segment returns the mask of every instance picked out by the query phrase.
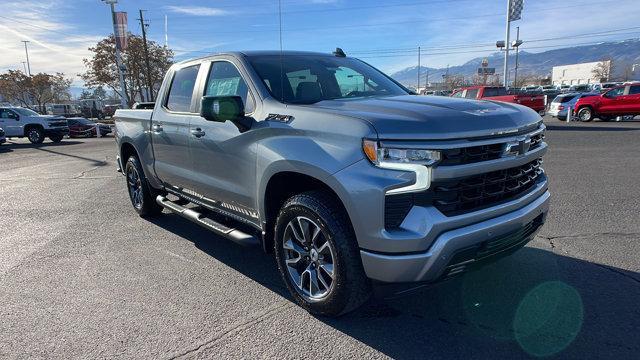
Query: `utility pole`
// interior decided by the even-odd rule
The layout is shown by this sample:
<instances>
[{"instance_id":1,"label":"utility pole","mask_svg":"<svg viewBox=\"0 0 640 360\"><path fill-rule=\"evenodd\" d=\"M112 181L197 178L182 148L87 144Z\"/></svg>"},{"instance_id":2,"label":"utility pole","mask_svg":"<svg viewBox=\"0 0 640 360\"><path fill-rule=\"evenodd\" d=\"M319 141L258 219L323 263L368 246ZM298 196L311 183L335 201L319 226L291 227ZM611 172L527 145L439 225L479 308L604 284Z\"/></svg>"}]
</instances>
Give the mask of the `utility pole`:
<instances>
[{"instance_id":1,"label":"utility pole","mask_svg":"<svg viewBox=\"0 0 640 360\"><path fill-rule=\"evenodd\" d=\"M510 36L511 9L511 4L512 6L511 0L507 0L507 15L506 19L505 42L505 53L503 75L504 79L503 80L503 84L505 88L508 88L508 61L510 42L509 40Z\"/></svg>"},{"instance_id":2,"label":"utility pole","mask_svg":"<svg viewBox=\"0 0 640 360\"><path fill-rule=\"evenodd\" d=\"M30 76L31 76L30 65L28 52L27 43L31 42L29 41L24 40L22 41L24 44L26 56L27 70L27 75Z\"/></svg>"},{"instance_id":3,"label":"utility pole","mask_svg":"<svg viewBox=\"0 0 640 360\"><path fill-rule=\"evenodd\" d=\"M153 87L153 82L151 78L151 73L149 57L147 41L146 36L146 26L144 22L143 14L143 10L141 8L139 11L140 18L139 18L141 26L143 39L143 44L145 55L146 74L148 91L148 101L154 102Z\"/></svg>"},{"instance_id":4,"label":"utility pole","mask_svg":"<svg viewBox=\"0 0 640 360\"><path fill-rule=\"evenodd\" d=\"M115 6L118 0L103 0L105 3L110 5L111 10L114 33L115 47L116 63L119 79L121 90L121 105L122 109L128 109L128 98L126 90L126 86L124 78L122 60L120 51L117 39L118 35L118 31L116 19Z\"/></svg>"},{"instance_id":5,"label":"utility pole","mask_svg":"<svg viewBox=\"0 0 640 360\"><path fill-rule=\"evenodd\" d=\"M519 65L519 48L520 44L519 33L519 25L517 28L517 35L516 40L514 44L516 49L516 54L515 65L514 78L513 82L514 86L517 86L518 67Z\"/></svg>"},{"instance_id":6,"label":"utility pole","mask_svg":"<svg viewBox=\"0 0 640 360\"><path fill-rule=\"evenodd\" d=\"M169 48L168 47L168 19L166 13L164 16L164 23L165 41L165 47Z\"/></svg>"},{"instance_id":7,"label":"utility pole","mask_svg":"<svg viewBox=\"0 0 640 360\"><path fill-rule=\"evenodd\" d=\"M418 58L417 77L417 86L416 90L417 90L419 94L420 91L420 77L421 73L420 69L421 63L421 49L419 45L418 47Z\"/></svg>"}]
</instances>

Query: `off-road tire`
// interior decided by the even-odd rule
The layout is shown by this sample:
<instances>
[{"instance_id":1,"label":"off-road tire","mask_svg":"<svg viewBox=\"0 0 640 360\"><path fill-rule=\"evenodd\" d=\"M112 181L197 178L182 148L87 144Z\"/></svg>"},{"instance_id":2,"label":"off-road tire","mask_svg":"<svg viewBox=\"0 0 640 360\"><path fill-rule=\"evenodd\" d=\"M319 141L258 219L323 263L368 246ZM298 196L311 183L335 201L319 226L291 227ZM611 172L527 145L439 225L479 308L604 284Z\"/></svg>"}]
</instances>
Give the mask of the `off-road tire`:
<instances>
[{"instance_id":1,"label":"off-road tire","mask_svg":"<svg viewBox=\"0 0 640 360\"><path fill-rule=\"evenodd\" d=\"M63 135L53 135L48 138L54 143L60 143L62 141L63 137Z\"/></svg>"},{"instance_id":2,"label":"off-road tire","mask_svg":"<svg viewBox=\"0 0 640 360\"><path fill-rule=\"evenodd\" d=\"M297 303L312 314L335 317L346 313L355 309L365 302L371 295L371 284L364 271L361 260L356 238L347 214L334 197L323 191L311 191L295 195L288 199L281 208L276 221L275 232L274 250L279 270L285 284ZM325 239L330 242L335 251L334 268L334 276L332 288L326 296L319 300L312 301L301 294L299 288L293 282L285 261L284 237L287 224L293 219L301 216L313 220L320 228Z\"/></svg>"},{"instance_id":3,"label":"off-road tire","mask_svg":"<svg viewBox=\"0 0 640 360\"><path fill-rule=\"evenodd\" d=\"M40 144L44 141L45 137L43 129L39 127L31 127L26 131L26 135L29 141L34 144Z\"/></svg>"}]
</instances>

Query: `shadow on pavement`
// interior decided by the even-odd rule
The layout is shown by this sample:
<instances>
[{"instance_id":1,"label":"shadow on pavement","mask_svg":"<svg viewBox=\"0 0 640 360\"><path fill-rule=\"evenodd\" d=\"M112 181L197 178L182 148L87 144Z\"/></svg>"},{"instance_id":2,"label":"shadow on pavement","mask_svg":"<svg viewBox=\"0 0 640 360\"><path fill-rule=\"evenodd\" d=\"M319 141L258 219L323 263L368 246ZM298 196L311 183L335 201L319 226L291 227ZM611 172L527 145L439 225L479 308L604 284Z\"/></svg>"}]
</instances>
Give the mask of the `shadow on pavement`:
<instances>
[{"instance_id":1,"label":"shadow on pavement","mask_svg":"<svg viewBox=\"0 0 640 360\"><path fill-rule=\"evenodd\" d=\"M84 143L80 141L70 140L66 140L66 139L58 143L46 141L40 144L35 144L28 142L20 143L9 140L1 146L6 146L11 148L20 149L34 148L53 147L62 147L72 145L76 145Z\"/></svg>"},{"instance_id":2,"label":"shadow on pavement","mask_svg":"<svg viewBox=\"0 0 640 360\"><path fill-rule=\"evenodd\" d=\"M637 330L640 323L640 285L636 273L560 255L544 250L526 247L513 255L473 272L452 280L434 285L401 298L389 300L375 299L354 312L337 319L322 318L318 320L363 343L393 358L462 358L525 358L555 356L563 358L604 358L627 359L635 358L640 351L640 335ZM265 255L259 247L245 248L218 237L176 215L166 214L152 222L158 226L192 242L197 248L287 299L291 300L279 276L273 256Z\"/></svg>"},{"instance_id":3,"label":"shadow on pavement","mask_svg":"<svg viewBox=\"0 0 640 360\"><path fill-rule=\"evenodd\" d=\"M574 126L568 125L552 125L546 124L547 130L562 131L594 131L613 132L636 131L640 130L640 128L621 127L601 126L588 126L572 125Z\"/></svg>"}]
</instances>

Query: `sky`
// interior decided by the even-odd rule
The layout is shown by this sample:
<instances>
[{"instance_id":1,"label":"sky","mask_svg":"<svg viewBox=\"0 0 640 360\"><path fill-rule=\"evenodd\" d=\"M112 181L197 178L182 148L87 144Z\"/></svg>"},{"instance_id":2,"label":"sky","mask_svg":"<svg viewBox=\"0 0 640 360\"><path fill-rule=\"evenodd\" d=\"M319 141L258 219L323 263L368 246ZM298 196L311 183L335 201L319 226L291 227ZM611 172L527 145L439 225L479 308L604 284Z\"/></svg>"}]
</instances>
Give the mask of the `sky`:
<instances>
[{"instance_id":1,"label":"sky","mask_svg":"<svg viewBox=\"0 0 640 360\"><path fill-rule=\"evenodd\" d=\"M417 64L417 46L422 47L421 66L438 67L462 64L470 59L495 53L495 41L505 37L506 0L500 0L281 0L282 14L282 41L284 50L303 50L329 52L340 46L348 55L361 58L389 74ZM164 16L168 19L168 44L175 52L178 60L224 51L238 50L279 49L278 0L189 0L119 0L116 10L129 12L129 31L140 35L138 10L143 8L148 24L148 39L165 44ZM74 80L74 87L83 85L77 75L85 71L82 59L90 56L88 48L113 31L109 7L100 0L30 0L22 1L0 0L0 73L10 69L24 69L25 54L23 40L28 40L31 72L62 72ZM640 37L640 0L526 0L521 20L512 22L512 33L519 25L523 51L538 52L560 47Z\"/></svg>"}]
</instances>

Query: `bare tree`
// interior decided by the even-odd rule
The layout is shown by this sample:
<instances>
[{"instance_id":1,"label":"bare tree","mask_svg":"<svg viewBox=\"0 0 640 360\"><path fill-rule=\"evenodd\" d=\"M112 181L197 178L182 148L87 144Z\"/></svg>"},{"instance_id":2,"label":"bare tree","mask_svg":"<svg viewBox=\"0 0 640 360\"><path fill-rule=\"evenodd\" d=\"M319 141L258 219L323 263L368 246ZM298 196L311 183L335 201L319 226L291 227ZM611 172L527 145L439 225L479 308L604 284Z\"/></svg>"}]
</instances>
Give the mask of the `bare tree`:
<instances>
[{"instance_id":1,"label":"bare tree","mask_svg":"<svg viewBox=\"0 0 640 360\"><path fill-rule=\"evenodd\" d=\"M64 77L62 73L51 74L41 73L29 76L18 70L10 70L6 73L0 75L0 94L10 102L19 104L26 107L34 106L43 114L48 103L70 100L71 96L70 91L71 80Z\"/></svg>"},{"instance_id":2,"label":"bare tree","mask_svg":"<svg viewBox=\"0 0 640 360\"><path fill-rule=\"evenodd\" d=\"M592 71L592 74L595 79L601 82L605 82L610 80L613 72L613 61L609 58L605 58L596 64Z\"/></svg>"},{"instance_id":3,"label":"bare tree","mask_svg":"<svg viewBox=\"0 0 640 360\"><path fill-rule=\"evenodd\" d=\"M166 72L173 62L173 51L152 41L148 41L148 49L150 61L151 79L147 82L143 40L142 37L128 33L128 48L122 52L123 63L126 67L125 86L130 105L137 99L141 101L146 101L146 84L150 83L154 85L152 91L156 93ZM115 41L112 35L97 43L95 47L88 48L93 54L92 58L83 60L88 70L80 76L88 87L92 88L103 86L113 91L121 97L121 90L115 60Z\"/></svg>"}]
</instances>

